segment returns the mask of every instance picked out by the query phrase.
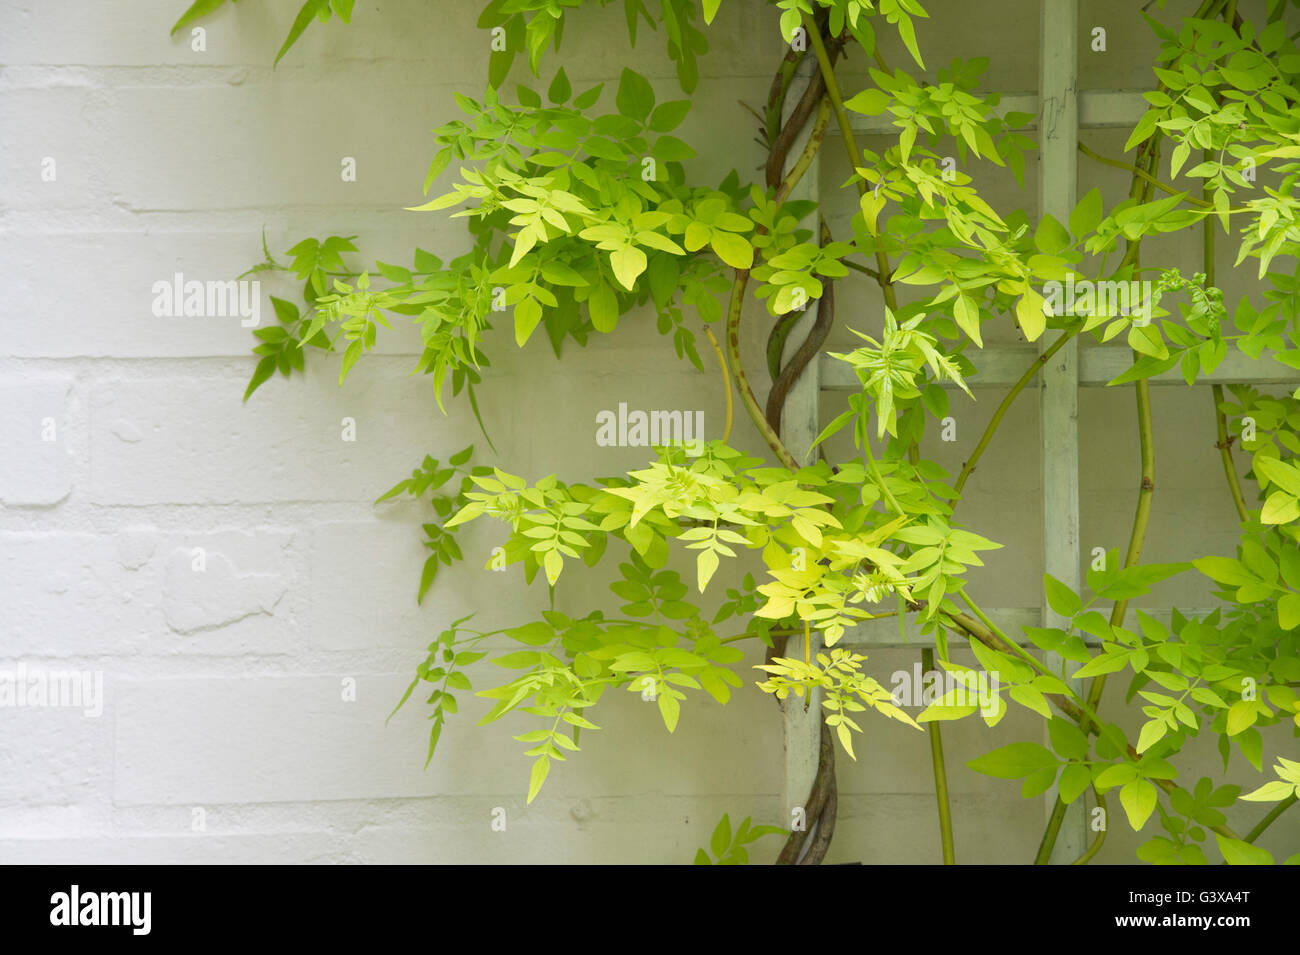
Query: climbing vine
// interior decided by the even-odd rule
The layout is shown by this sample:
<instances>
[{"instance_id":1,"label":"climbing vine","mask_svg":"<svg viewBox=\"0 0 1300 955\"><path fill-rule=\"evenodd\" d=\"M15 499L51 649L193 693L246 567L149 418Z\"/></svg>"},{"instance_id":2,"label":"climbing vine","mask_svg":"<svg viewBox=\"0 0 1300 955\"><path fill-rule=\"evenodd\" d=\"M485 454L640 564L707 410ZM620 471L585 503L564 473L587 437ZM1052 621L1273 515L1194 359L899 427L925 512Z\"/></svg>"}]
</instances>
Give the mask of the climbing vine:
<instances>
[{"instance_id":1,"label":"climbing vine","mask_svg":"<svg viewBox=\"0 0 1300 955\"><path fill-rule=\"evenodd\" d=\"M726 384L726 430L693 448L666 442L643 467L617 479L571 484L473 463L470 447L443 463L430 457L387 494L429 501L428 558L417 591L423 599L440 566L462 558L455 532L471 520L497 520L507 532L503 561L550 591L603 561L618 565L611 604L576 617L553 610L498 630L455 620L430 646L398 708L418 689L430 692L430 760L463 692L493 701L482 724L522 711L537 725L516 737L529 761L528 801L599 726L601 698L616 689L654 701L667 731L752 685L785 703L817 699L825 717L818 774L805 805L809 826L791 831L722 820L697 862L746 862L746 844L778 831L787 837L779 862L820 862L835 828L835 746L849 756L874 719L896 720L930 737L944 861L957 860L939 725L976 716L993 727L1014 705L1041 716L1047 734L977 756L970 769L1020 783L1025 798L1059 793L1036 859L1050 858L1067 805L1083 799L1119 809L1135 831L1157 827L1137 856L1161 864L1274 862L1255 840L1298 799L1300 762L1282 756L1266 767L1263 729L1300 720L1300 395L1216 383L1204 421L1224 465L1223 506L1242 532L1234 554L1141 563L1156 482L1149 379L1176 368L1191 386L1236 354L1300 369L1300 199L1300 54L1283 24L1286 0L1269 0L1263 18L1244 20L1234 0L1206 0L1178 23L1142 13L1161 44L1144 113L1117 158L1079 142L1082 157L1132 174L1127 196L1087 192L1063 222L989 204L967 170L1000 166L1022 189L1034 115L1007 111L979 87L987 58L927 66L920 43L929 16L917 0L783 0L760 6L755 29L779 30L788 44L755 120L767 158L760 181L694 182L690 164L698 148L679 137L720 0L624 0L630 43L649 26L666 46L683 96L624 68L617 80L576 91L556 58L567 22L596 0L491 0L478 21L493 37L488 86L456 94L461 115L439 127L424 192L439 190L413 212L464 218L473 247L450 260L416 248L409 264L361 263L351 236L308 237L253 269L288 273L302 283L301 302L273 299L278 324L259 330L247 397L274 374L301 372L308 352L340 353L340 383L397 320L416 324L424 347L413 371L430 376L440 404L463 393L488 437L475 394L489 387L487 333L504 320L519 347L541 333L557 355L650 314L678 357ZM974 511L957 512L980 456L997 443L1003 415L1061 347L1082 338L1127 344L1133 362L1109 384L1135 393L1139 438L1138 504L1127 550L1112 550L1078 590L1046 576L1043 595L1063 625L1004 633L981 607L966 575L997 542ZM859 381L804 460L781 440L785 394L823 347L834 320L834 284L856 270L879 287L879 309L849 324L861 345L833 356ZM971 456L956 476L921 454L921 440L981 372L985 333L1007 325L1044 350L1003 397ZM910 716L846 636L865 620L915 621L953 685ZM857 210L844 234L832 236L814 201L791 198L835 121L852 171ZM1219 609L1161 621L1127 604L1175 574L1198 574ZM1200 733L1215 735L1225 768L1238 756L1262 776L1251 792L1209 777L1182 779L1173 758ZM1177 231L1197 235L1205 253L1198 267L1142 264L1144 239ZM1255 291L1232 302L1215 283L1215 231L1238 243L1235 265L1255 268ZM306 0L275 61L316 21L351 21L352 0ZM771 455L762 461L730 446L732 390ZM761 405L740 346L765 327L770 397ZM853 114L888 117L894 131L880 153L856 142ZM1222 811L1238 802L1274 804L1250 832L1234 832ZM1153 289L1138 299L1062 296L1076 285ZM868 65L866 87L842 92L836 64ZM738 671L744 641L768 648L758 677ZM800 348L786 348L796 319L811 307L818 315ZM898 36L911 62L887 64L876 38ZM223 0L197 0L172 32L222 8ZM694 557L691 580L665 568L674 549ZM506 84L518 53L538 82ZM856 453L831 460L827 440L842 432ZM1130 707L1146 718L1134 739L1119 724ZM764 305L766 327L742 309L750 297ZM1111 674L1128 679L1125 694L1103 694ZM1247 456L1253 486L1238 479L1237 454ZM971 649L977 668L953 660L955 647ZM1096 856L1105 828L1078 861ZM710 614L704 594L726 595Z\"/></svg>"}]
</instances>

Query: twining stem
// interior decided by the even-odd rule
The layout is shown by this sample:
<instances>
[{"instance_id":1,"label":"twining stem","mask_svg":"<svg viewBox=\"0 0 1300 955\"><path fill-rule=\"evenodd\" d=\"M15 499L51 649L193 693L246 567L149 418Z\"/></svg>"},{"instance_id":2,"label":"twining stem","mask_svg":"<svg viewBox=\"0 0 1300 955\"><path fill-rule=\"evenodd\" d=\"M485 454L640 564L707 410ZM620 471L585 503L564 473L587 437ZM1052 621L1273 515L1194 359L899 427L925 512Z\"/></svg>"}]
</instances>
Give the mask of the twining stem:
<instances>
[{"instance_id":1,"label":"twining stem","mask_svg":"<svg viewBox=\"0 0 1300 955\"><path fill-rule=\"evenodd\" d=\"M777 189L774 200L777 205L784 203L803 176L815 160L823 142L831 113L831 104L829 98L822 97L806 146Z\"/></svg>"},{"instance_id":2,"label":"twining stem","mask_svg":"<svg viewBox=\"0 0 1300 955\"><path fill-rule=\"evenodd\" d=\"M1219 409L1224 400L1224 390L1221 384L1213 384L1212 389L1216 421L1217 443L1233 502L1240 521L1245 522L1250 518L1234 462L1227 426L1226 414ZM1207 217L1203 223L1203 271L1206 276L1206 287L1215 285L1215 234L1211 219ZM1207 162L1211 157L1210 150L1203 150L1203 157ZM1209 196L1208 180L1203 194Z\"/></svg>"},{"instance_id":3,"label":"twining stem","mask_svg":"<svg viewBox=\"0 0 1300 955\"><path fill-rule=\"evenodd\" d=\"M940 830L943 861L945 865L955 865L955 853L952 822L947 779L939 721L930 721L927 727L931 749L932 764L936 793ZM934 651L930 648L922 648L922 671L927 673L934 669Z\"/></svg>"},{"instance_id":4,"label":"twining stem","mask_svg":"<svg viewBox=\"0 0 1300 955\"><path fill-rule=\"evenodd\" d=\"M776 432L769 424L756 398L745 374L740 351L739 325L749 274L748 270L735 269L728 312L727 330L728 355L733 370L737 389L748 414L769 447L784 466L793 472L799 470L799 466Z\"/></svg>"},{"instance_id":5,"label":"twining stem","mask_svg":"<svg viewBox=\"0 0 1300 955\"><path fill-rule=\"evenodd\" d=\"M1159 180L1150 173L1137 166L1104 156L1087 147L1083 142L1078 141L1078 150L1090 159L1103 164L1128 171L1148 182L1170 195L1179 195L1183 192ZM1204 208L1213 208L1212 202L1201 200L1189 195L1184 195L1185 201Z\"/></svg>"},{"instance_id":6,"label":"twining stem","mask_svg":"<svg viewBox=\"0 0 1300 955\"><path fill-rule=\"evenodd\" d=\"M1297 802L1297 797L1294 793L1278 803L1247 835L1243 841L1251 844L1284 812Z\"/></svg>"},{"instance_id":7,"label":"twining stem","mask_svg":"<svg viewBox=\"0 0 1300 955\"><path fill-rule=\"evenodd\" d=\"M1212 395L1215 409L1217 432L1217 444L1236 511L1240 521L1248 521L1249 513L1245 502L1233 457L1227 427L1226 414L1219 409L1225 397L1223 386L1215 383L1212 387Z\"/></svg>"},{"instance_id":8,"label":"twining stem","mask_svg":"<svg viewBox=\"0 0 1300 955\"><path fill-rule=\"evenodd\" d=\"M1070 340L1078 334L1077 330L1065 332L1047 349L1037 357L1007 393L995 411L979 442L969 458L965 463L954 486L959 498L964 486L993 437L1003 418L1015 399L1054 355Z\"/></svg>"},{"instance_id":9,"label":"twining stem","mask_svg":"<svg viewBox=\"0 0 1300 955\"><path fill-rule=\"evenodd\" d=\"M749 274L747 270L737 269L734 273L727 325L728 351L738 390L748 413L769 447L785 467L796 472L799 466L781 440L778 432L767 421L744 371L739 348L739 326ZM786 200L811 165L820 149L829 120L830 108L827 98L823 97L807 143L799 158L776 188L776 200L778 204ZM728 422L731 414L730 393L728 388Z\"/></svg>"},{"instance_id":10,"label":"twining stem","mask_svg":"<svg viewBox=\"0 0 1300 955\"><path fill-rule=\"evenodd\" d=\"M729 443L733 422L733 400L731 382L726 358L719 344L709 328L705 326L703 330L718 360L723 380L725 396L725 425L722 440L724 444Z\"/></svg>"},{"instance_id":11,"label":"twining stem","mask_svg":"<svg viewBox=\"0 0 1300 955\"><path fill-rule=\"evenodd\" d=\"M1083 854L1071 864L1076 865L1086 865L1099 851L1104 843L1109 826L1102 826L1097 832L1096 838ZM1109 813L1105 797L1094 787L1093 792L1099 807L1103 810L1103 817L1108 817Z\"/></svg>"},{"instance_id":12,"label":"twining stem","mask_svg":"<svg viewBox=\"0 0 1300 955\"><path fill-rule=\"evenodd\" d=\"M1149 521L1154 489L1154 449L1149 380L1140 378L1135 384L1140 449L1141 477L1138 500L1128 549L1123 566L1128 567L1137 564L1140 558ZM1123 623L1128 603L1126 599L1117 601L1113 604L1110 622L1113 627ZM1090 694L1090 700L1094 706L1100 698L1105 674L1094 681Z\"/></svg>"},{"instance_id":13,"label":"twining stem","mask_svg":"<svg viewBox=\"0 0 1300 955\"><path fill-rule=\"evenodd\" d=\"M1062 824L1068 805L1058 796L1050 816L1034 861L1034 865L1047 865Z\"/></svg>"},{"instance_id":14,"label":"twining stem","mask_svg":"<svg viewBox=\"0 0 1300 955\"><path fill-rule=\"evenodd\" d=\"M860 166L862 154L857 145L849 117L843 103L831 60L812 15L804 13L804 26L812 45L826 89L827 96L834 111L849 160L851 169L856 170ZM876 251L877 277L886 305L891 311L898 309L893 284L888 280L891 270L887 257L883 251ZM866 195L867 182L859 176L854 177L860 195Z\"/></svg>"}]
</instances>

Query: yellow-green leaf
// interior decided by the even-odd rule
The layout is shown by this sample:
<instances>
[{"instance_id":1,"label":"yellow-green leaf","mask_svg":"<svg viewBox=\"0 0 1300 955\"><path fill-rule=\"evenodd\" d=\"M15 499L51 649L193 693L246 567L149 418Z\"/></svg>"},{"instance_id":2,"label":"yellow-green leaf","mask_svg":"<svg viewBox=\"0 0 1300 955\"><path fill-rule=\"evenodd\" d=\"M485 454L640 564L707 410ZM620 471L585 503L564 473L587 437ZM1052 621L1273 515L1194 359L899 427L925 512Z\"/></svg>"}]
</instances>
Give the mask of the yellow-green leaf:
<instances>
[{"instance_id":1,"label":"yellow-green leaf","mask_svg":"<svg viewBox=\"0 0 1300 955\"><path fill-rule=\"evenodd\" d=\"M530 776L530 785L526 803L531 803L542 787L549 773L550 760L548 756L541 756L534 761Z\"/></svg>"}]
</instances>

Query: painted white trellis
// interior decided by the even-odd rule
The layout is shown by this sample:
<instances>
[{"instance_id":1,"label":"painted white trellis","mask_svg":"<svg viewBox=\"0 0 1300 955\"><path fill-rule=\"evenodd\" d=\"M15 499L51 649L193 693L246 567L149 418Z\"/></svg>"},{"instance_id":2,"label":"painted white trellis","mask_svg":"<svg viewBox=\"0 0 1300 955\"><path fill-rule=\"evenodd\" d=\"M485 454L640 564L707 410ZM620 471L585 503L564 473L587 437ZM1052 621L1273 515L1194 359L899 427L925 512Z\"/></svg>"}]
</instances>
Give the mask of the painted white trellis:
<instances>
[{"instance_id":1,"label":"painted white trellis","mask_svg":"<svg viewBox=\"0 0 1300 955\"><path fill-rule=\"evenodd\" d=\"M1039 92L1003 95L998 110L1025 112L1039 116L1039 210L1065 223L1076 202L1078 129L1133 127L1148 107L1140 91L1077 91L1078 0L1041 0ZM1102 386L1132 365L1132 353L1127 347L1096 347L1079 350L1075 339L1057 353L1039 376L1043 496L1044 570L1078 591L1080 580L1078 463L1078 388ZM782 440L798 460L803 460L820 429L819 402L821 391L856 391L860 386L851 367L824 354L807 368L788 393L781 428ZM811 788L817 769L821 719L819 695L807 706L791 697L784 709L785 773L783 796L787 824L796 818ZM1043 346L989 346L980 351L980 374L969 383L974 388L1006 389L1014 384ZM1213 373L1200 375L1199 382L1296 383L1296 371L1271 360L1255 361L1233 351ZM868 621L847 632L839 645L867 648L934 646L933 637L922 636L909 620L906 643L900 637L896 620ZM1083 798L1069 807L1051 861L1066 864L1083 853L1088 835ZM988 610L990 618L1009 634L1018 634L1025 625L1061 626L1062 619L1045 607ZM889 119L853 115L853 131L865 134L896 133ZM819 198L819 166L814 163L794 192L794 198ZM815 320L812 312L800 319L787 341L785 360L789 360ZM1177 369L1152 378L1152 385L1184 383ZM1055 787L1045 795L1044 822L1055 802ZM796 158L806 141L806 131L789 151ZM1059 673L1061 660L1050 654L1045 662Z\"/></svg>"}]
</instances>

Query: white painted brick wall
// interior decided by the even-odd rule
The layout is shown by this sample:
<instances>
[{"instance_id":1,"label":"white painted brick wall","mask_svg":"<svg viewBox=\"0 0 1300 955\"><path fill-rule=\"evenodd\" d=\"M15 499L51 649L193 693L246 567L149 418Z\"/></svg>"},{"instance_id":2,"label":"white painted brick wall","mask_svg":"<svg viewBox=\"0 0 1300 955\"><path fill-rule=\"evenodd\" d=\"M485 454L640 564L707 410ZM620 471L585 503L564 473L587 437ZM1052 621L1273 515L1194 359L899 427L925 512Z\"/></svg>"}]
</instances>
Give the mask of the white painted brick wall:
<instances>
[{"instance_id":1,"label":"white painted brick wall","mask_svg":"<svg viewBox=\"0 0 1300 955\"><path fill-rule=\"evenodd\" d=\"M554 771L540 800L524 807L528 763L511 737L521 722L474 729L483 702L465 697L431 768L423 771L427 726L419 694L387 727L383 724L429 642L449 620L474 610L491 627L526 621L546 605L544 590L479 570L497 539L491 527L466 530L466 563L446 570L423 608L413 600L424 553L414 505L369 503L428 453L441 458L480 438L463 399L439 415L427 379L407 377L420 343L411 327L392 332L339 389L336 364L317 360L304 378L271 380L246 406L239 401L253 365L250 334L234 319L155 318L151 285L174 275L225 281L259 259L262 228L277 255L304 235L356 234L366 256L407 263L416 244L450 258L466 245L459 223L400 211L419 199L435 126L456 115L450 91L482 89L488 40L474 25L480 3L362 0L351 25L314 25L276 71L269 67L297 4L249 0L208 19L204 54L166 32L188 1L0 0L0 601L0 664L101 670L107 699L99 719L60 709L0 709L0 862L687 862L723 812L776 822L781 774L780 713L751 686L724 708L692 702L673 738L633 693L606 701L580 755ZM716 434L723 402L716 379L680 364L643 314L556 364L542 335L520 352L506 333L490 342L493 366L479 400L507 469L585 479L643 465L641 451L594 447L594 412L625 400L635 407L704 408L707 430ZM838 859L930 861L936 856L927 753L919 734L874 720L855 767L842 757ZM752 177L762 158L740 100L759 105L782 50L773 19L753 3L728 3L712 32L696 109L680 133L703 153L691 168L700 181L718 181L733 165ZM1034 601L1037 511L994 490L1037 496L1034 409L1019 406L1001 460L988 460L971 492L1014 551L984 581L991 605ZM960 849L966 858L1023 861L1039 835L1021 824L1039 805L959 764L997 743L970 724L948 731ZM565 31L565 66L576 87L615 79L625 64L654 77L661 98L680 97L660 34L643 27L638 49L627 51L620 5L586 12ZM1004 44L990 78L1013 90L1033 87L1035 19L1031 0L1017 0L1022 14L947 35L928 33L937 61ZM558 606L576 612L607 606L608 566L562 590ZM1096 461L1086 500L1100 509L1132 481ZM959 461L990 405L962 419L962 446L934 452ZM1213 473L1184 489L1198 508L1223 495ZM914 662L911 651L881 651L872 663L885 674ZM1038 729L1021 713L1000 728L1007 740ZM760 451L738 408L736 444ZM357 158L358 182L340 182L341 157ZM761 368L761 335L748 341L750 370ZM491 810L507 809L507 832L490 831ZM57 181L41 181L43 157L56 159ZM292 287L267 280L262 292L297 297ZM341 440L343 418L356 419L357 441ZM344 680L356 680L357 701L343 700Z\"/></svg>"}]
</instances>

